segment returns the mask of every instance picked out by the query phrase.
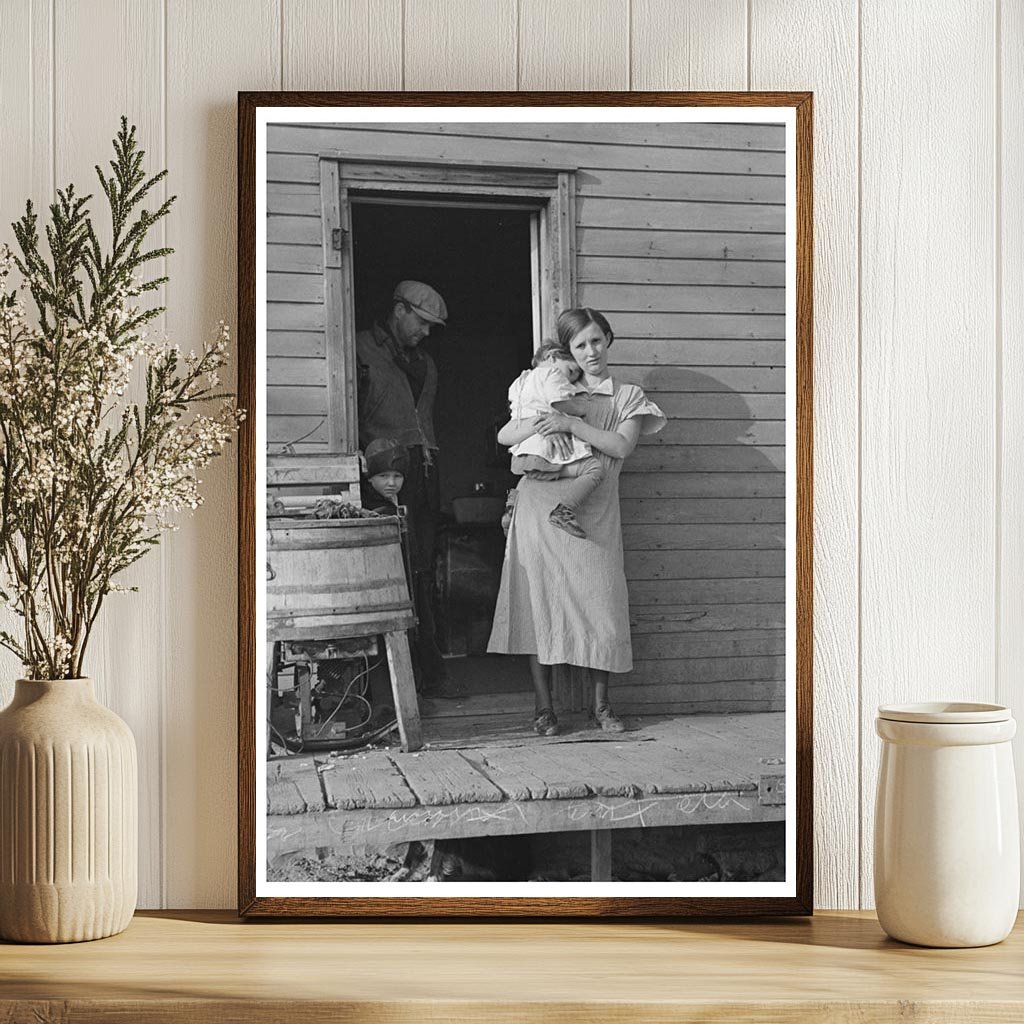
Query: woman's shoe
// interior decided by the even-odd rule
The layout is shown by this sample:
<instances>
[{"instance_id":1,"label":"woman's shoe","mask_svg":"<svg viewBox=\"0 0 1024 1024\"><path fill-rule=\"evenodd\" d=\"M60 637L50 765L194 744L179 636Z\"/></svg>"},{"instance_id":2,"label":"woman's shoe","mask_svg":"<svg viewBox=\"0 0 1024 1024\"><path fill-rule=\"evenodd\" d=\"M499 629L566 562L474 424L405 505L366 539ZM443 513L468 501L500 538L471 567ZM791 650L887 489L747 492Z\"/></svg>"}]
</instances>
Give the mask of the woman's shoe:
<instances>
[{"instance_id":1,"label":"woman's shoe","mask_svg":"<svg viewBox=\"0 0 1024 1024\"><path fill-rule=\"evenodd\" d=\"M577 538L585 539L586 535L577 520L575 512L565 504L559 504L553 509L548 518L551 524Z\"/></svg>"},{"instance_id":2,"label":"woman's shoe","mask_svg":"<svg viewBox=\"0 0 1024 1024\"><path fill-rule=\"evenodd\" d=\"M612 710L610 705L604 704L595 709L593 717L595 722L602 731L610 733L620 733L626 730L624 724L615 714Z\"/></svg>"},{"instance_id":3,"label":"woman's shoe","mask_svg":"<svg viewBox=\"0 0 1024 1024\"><path fill-rule=\"evenodd\" d=\"M535 730L539 736L553 736L558 734L559 730L558 722L553 710L549 708L545 708L538 713L534 721L534 726Z\"/></svg>"}]
</instances>

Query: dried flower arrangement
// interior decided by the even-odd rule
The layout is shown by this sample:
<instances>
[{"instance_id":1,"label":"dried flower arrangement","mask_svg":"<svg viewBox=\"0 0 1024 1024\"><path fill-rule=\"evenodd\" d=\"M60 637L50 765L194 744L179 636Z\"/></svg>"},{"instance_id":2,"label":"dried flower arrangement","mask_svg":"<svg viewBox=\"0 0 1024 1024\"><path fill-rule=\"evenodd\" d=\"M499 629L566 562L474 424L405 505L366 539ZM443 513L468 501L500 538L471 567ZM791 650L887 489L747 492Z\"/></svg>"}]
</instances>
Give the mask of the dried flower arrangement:
<instances>
[{"instance_id":1,"label":"dried flower arrangement","mask_svg":"<svg viewBox=\"0 0 1024 1024\"><path fill-rule=\"evenodd\" d=\"M0 247L0 563L4 571L0 597L21 619L20 637L0 630L0 643L22 659L28 679L80 678L88 642L105 596L122 589L115 577L157 544L162 531L175 528L171 515L200 504L198 471L224 450L242 417L232 394L219 390L218 372L227 361L228 329L222 322L214 340L187 354L163 340L150 339L145 328L165 307L140 308L139 297L160 287L168 278L143 279L145 266L172 253L170 248L145 249L147 233L170 211L174 196L150 211L139 206L168 172L146 176L134 126L122 118L108 175L95 168L110 211L112 232L109 244L101 244L87 206L92 196L77 196L73 186L58 191L44 232L48 255L43 251L32 203L13 226L20 254ZM34 300L35 316L30 321L23 292ZM23 280L16 287L10 277L16 268Z\"/></svg>"}]
</instances>

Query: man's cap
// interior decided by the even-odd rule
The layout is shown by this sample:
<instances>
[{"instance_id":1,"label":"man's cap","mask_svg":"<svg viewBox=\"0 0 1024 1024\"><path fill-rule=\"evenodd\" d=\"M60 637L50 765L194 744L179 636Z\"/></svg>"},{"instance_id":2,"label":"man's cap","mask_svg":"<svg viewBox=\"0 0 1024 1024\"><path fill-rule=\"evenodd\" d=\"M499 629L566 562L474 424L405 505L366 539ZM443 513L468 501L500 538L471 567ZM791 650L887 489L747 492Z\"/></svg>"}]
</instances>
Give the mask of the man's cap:
<instances>
[{"instance_id":1,"label":"man's cap","mask_svg":"<svg viewBox=\"0 0 1024 1024\"><path fill-rule=\"evenodd\" d=\"M398 283L395 287L393 299L405 302L427 321L436 324L444 325L448 314L446 305L444 300L438 292L430 286L422 282L410 280L405 280Z\"/></svg>"},{"instance_id":2,"label":"man's cap","mask_svg":"<svg viewBox=\"0 0 1024 1024\"><path fill-rule=\"evenodd\" d=\"M405 474L408 470L408 456L405 448L399 445L397 441L389 438L380 438L372 441L367 445L364 454L367 467L367 477L371 477L384 472L393 471Z\"/></svg>"}]
</instances>

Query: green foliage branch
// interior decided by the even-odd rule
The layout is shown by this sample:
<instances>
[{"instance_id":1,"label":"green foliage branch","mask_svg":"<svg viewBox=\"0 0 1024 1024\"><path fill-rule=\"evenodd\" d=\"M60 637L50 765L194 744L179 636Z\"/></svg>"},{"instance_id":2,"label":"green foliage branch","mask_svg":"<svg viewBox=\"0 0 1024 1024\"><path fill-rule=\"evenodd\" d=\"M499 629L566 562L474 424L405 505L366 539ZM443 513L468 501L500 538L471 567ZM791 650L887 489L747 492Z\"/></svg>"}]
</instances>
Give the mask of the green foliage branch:
<instances>
[{"instance_id":1,"label":"green foliage branch","mask_svg":"<svg viewBox=\"0 0 1024 1024\"><path fill-rule=\"evenodd\" d=\"M167 198L152 209L141 206L168 172L147 175L134 128L122 117L108 174L95 167L110 215L110 242L102 244L89 212L90 195L78 196L73 185L58 191L41 241L39 220L31 202L13 228L19 252L0 246L0 568L0 599L21 619L18 633L0 629L0 644L20 657L29 678L75 678L81 676L87 646L106 595L125 590L114 579L158 543L162 531L178 528L171 515L200 505L198 472L224 450L243 416L230 392L221 391L218 371L227 362L228 330L222 322L214 339L184 355L175 344L148 338L147 325L165 310L161 305L142 308L139 298L166 283L167 277L144 278L147 265L172 253L168 247L146 248L148 233L166 216L176 197ZM27 290L35 309L30 319L24 296Z\"/></svg>"}]
</instances>

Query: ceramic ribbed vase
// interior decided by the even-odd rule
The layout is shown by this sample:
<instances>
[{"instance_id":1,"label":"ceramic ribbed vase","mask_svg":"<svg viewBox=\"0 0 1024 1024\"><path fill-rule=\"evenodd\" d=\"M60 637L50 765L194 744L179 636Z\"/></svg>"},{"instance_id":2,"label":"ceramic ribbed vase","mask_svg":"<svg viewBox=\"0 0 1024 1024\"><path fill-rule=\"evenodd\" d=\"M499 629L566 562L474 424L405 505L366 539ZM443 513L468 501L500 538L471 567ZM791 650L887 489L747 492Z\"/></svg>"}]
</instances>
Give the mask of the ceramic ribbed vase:
<instances>
[{"instance_id":1,"label":"ceramic ribbed vase","mask_svg":"<svg viewBox=\"0 0 1024 1024\"><path fill-rule=\"evenodd\" d=\"M91 940L121 932L131 920L137 898L137 764L134 738L123 720L95 700L92 679L17 680L13 702L0 713L0 938L25 942L50 943Z\"/></svg>"}]
</instances>

